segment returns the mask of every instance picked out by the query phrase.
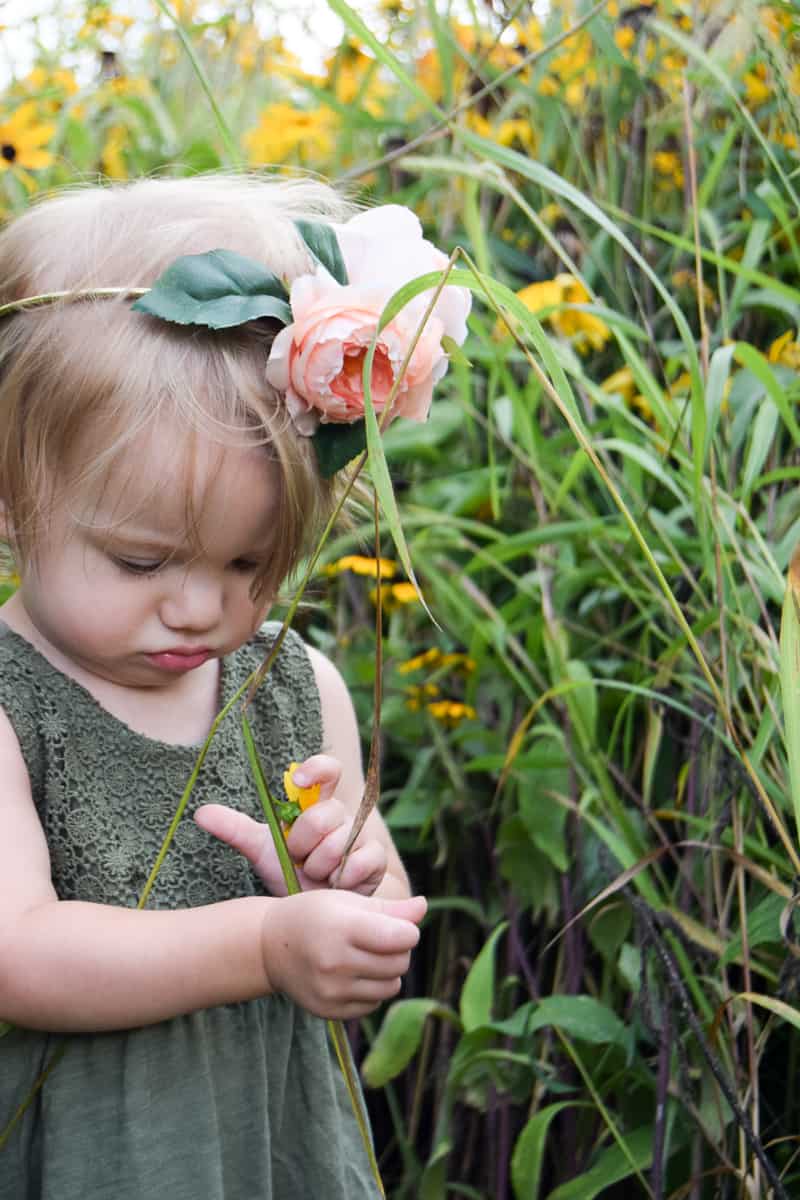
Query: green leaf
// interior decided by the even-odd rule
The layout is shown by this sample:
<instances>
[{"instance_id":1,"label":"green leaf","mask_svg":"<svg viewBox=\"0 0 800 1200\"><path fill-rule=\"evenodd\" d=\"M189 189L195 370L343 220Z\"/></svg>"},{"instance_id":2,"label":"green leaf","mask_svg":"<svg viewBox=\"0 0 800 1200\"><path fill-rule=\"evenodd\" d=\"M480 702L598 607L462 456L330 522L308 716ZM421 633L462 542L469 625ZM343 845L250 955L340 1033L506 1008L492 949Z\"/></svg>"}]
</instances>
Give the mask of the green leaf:
<instances>
[{"instance_id":1,"label":"green leaf","mask_svg":"<svg viewBox=\"0 0 800 1200\"><path fill-rule=\"evenodd\" d=\"M362 1065L361 1073L366 1086L375 1088L383 1086L403 1071L417 1051L420 1043L425 1022L430 1015L439 1015L458 1025L458 1018L453 1011L431 998L417 998L395 1002L389 1007L380 1029Z\"/></svg>"},{"instance_id":2,"label":"green leaf","mask_svg":"<svg viewBox=\"0 0 800 1200\"><path fill-rule=\"evenodd\" d=\"M0 1021L0 1038L8 1034L14 1027L11 1023Z\"/></svg>"},{"instance_id":3,"label":"green leaf","mask_svg":"<svg viewBox=\"0 0 800 1200\"><path fill-rule=\"evenodd\" d=\"M495 949L498 939L506 930L508 922L502 922L491 934L474 961L463 985L460 1002L460 1014L465 1031L469 1032L487 1024L491 1018L491 1012L494 996L495 970Z\"/></svg>"},{"instance_id":4,"label":"green leaf","mask_svg":"<svg viewBox=\"0 0 800 1200\"><path fill-rule=\"evenodd\" d=\"M780 923L781 914L786 906L786 901L779 895L771 893L761 900L747 915L747 940L749 949L765 943L777 943L781 942ZM741 957L743 950L743 941L741 930L733 936L720 960L720 965L725 966Z\"/></svg>"},{"instance_id":5,"label":"green leaf","mask_svg":"<svg viewBox=\"0 0 800 1200\"><path fill-rule=\"evenodd\" d=\"M610 1008L588 995L551 995L544 998L536 1007L528 1024L529 1033L546 1026L554 1026L572 1037L594 1044L616 1044L627 1048L630 1041L629 1031L622 1022Z\"/></svg>"},{"instance_id":6,"label":"green leaf","mask_svg":"<svg viewBox=\"0 0 800 1200\"><path fill-rule=\"evenodd\" d=\"M286 290L280 279L260 264L231 251L220 249L201 254L185 256L178 259L161 275L149 292L134 303L133 309L173 323L201 325L214 329L231 328L262 317L272 317L286 324L291 323L292 317Z\"/></svg>"},{"instance_id":7,"label":"green leaf","mask_svg":"<svg viewBox=\"0 0 800 1200\"><path fill-rule=\"evenodd\" d=\"M329 225L297 219L295 225L308 248L316 260L320 262L339 284L346 286L349 282L346 268L335 232Z\"/></svg>"},{"instance_id":8,"label":"green leaf","mask_svg":"<svg viewBox=\"0 0 800 1200\"><path fill-rule=\"evenodd\" d=\"M737 999L756 1004L766 1009L800 1030L800 1012L788 1004L771 996L757 993L745 992L738 994Z\"/></svg>"},{"instance_id":9,"label":"green leaf","mask_svg":"<svg viewBox=\"0 0 800 1200\"><path fill-rule=\"evenodd\" d=\"M365 423L363 419L351 424L321 423L312 438L320 472L323 478L330 478L366 448L366 436Z\"/></svg>"},{"instance_id":10,"label":"green leaf","mask_svg":"<svg viewBox=\"0 0 800 1200\"><path fill-rule=\"evenodd\" d=\"M587 1172L558 1187L548 1195L547 1200L592 1200L607 1188L633 1174L635 1169L645 1170L652 1161L653 1128L647 1125L624 1137L629 1156L628 1158L617 1144L608 1148L599 1155L595 1163Z\"/></svg>"},{"instance_id":11,"label":"green leaf","mask_svg":"<svg viewBox=\"0 0 800 1200\"><path fill-rule=\"evenodd\" d=\"M511 1162L511 1179L515 1200L538 1200L542 1166L546 1141L550 1123L559 1112L572 1105L573 1101L562 1101L548 1106L530 1118L518 1137L513 1150Z\"/></svg>"},{"instance_id":12,"label":"green leaf","mask_svg":"<svg viewBox=\"0 0 800 1200\"><path fill-rule=\"evenodd\" d=\"M748 447L742 471L741 489L742 501L745 506L749 505L750 493L761 471L768 454L774 445L779 412L768 397L758 407L755 419L752 423Z\"/></svg>"},{"instance_id":13,"label":"green leaf","mask_svg":"<svg viewBox=\"0 0 800 1200\"><path fill-rule=\"evenodd\" d=\"M789 771L789 788L797 829L800 830L800 686L800 596L800 580L797 560L792 559L785 593L780 630L780 685L784 722L784 739Z\"/></svg>"},{"instance_id":14,"label":"green leaf","mask_svg":"<svg viewBox=\"0 0 800 1200\"><path fill-rule=\"evenodd\" d=\"M472 367L472 363L463 351L461 347L453 338L448 335L444 335L441 340L441 344L450 361L469 369Z\"/></svg>"}]
</instances>

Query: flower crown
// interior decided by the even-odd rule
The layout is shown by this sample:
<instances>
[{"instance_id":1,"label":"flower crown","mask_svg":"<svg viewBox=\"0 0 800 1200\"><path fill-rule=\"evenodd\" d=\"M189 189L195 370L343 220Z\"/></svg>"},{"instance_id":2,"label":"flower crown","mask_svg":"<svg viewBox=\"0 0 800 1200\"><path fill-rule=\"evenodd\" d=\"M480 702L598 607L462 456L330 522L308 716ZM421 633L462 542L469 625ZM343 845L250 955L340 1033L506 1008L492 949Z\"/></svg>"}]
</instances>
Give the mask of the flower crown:
<instances>
[{"instance_id":1,"label":"flower crown","mask_svg":"<svg viewBox=\"0 0 800 1200\"><path fill-rule=\"evenodd\" d=\"M447 349L464 342L471 298L467 289L444 285L431 308L432 291L419 293L380 329L380 317L390 297L411 279L448 266L447 256L423 238L419 219L405 206L387 205L358 214L343 225L298 221L294 223L313 259L314 269L294 279L290 287L261 264L230 251L218 250L176 259L132 308L170 322L220 329L236 327L267 316L284 325L274 338L266 363L266 380L285 397L287 410L299 434L313 438L321 474L329 478L365 446L363 370L365 357L375 340L370 382L373 409L386 421L402 416L421 422L427 418L434 385L447 371Z\"/></svg>"}]
</instances>

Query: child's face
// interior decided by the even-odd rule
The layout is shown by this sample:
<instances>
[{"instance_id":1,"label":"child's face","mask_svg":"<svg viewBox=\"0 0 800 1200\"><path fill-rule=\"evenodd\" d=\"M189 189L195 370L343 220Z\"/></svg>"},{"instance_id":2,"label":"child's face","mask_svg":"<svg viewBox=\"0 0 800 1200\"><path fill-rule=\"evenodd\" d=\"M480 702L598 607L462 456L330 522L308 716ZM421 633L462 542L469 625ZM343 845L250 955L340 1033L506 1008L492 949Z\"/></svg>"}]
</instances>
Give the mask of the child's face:
<instances>
[{"instance_id":1,"label":"child's face","mask_svg":"<svg viewBox=\"0 0 800 1200\"><path fill-rule=\"evenodd\" d=\"M191 498L196 530L193 540L187 533L186 475L174 449L181 437L173 428L172 435L135 442L102 492L57 513L33 563L23 569L19 598L38 631L50 644L85 671L118 684L135 687L167 687L210 659L221 657L246 642L264 618L270 596L254 602L249 593L260 564L268 560L276 529L277 468L261 447L221 447L198 436Z\"/></svg>"}]
</instances>

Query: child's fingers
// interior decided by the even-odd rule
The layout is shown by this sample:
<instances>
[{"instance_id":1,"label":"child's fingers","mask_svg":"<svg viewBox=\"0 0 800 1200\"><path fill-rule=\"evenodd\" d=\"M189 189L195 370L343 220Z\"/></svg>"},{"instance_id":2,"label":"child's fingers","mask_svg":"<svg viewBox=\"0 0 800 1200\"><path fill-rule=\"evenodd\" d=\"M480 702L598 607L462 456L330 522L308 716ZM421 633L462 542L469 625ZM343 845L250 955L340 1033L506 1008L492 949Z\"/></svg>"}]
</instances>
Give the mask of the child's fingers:
<instances>
[{"instance_id":1,"label":"child's fingers","mask_svg":"<svg viewBox=\"0 0 800 1200\"><path fill-rule=\"evenodd\" d=\"M371 896L380 885L386 873L387 867L387 857L385 847L376 839L372 839L359 847L358 843L348 858L343 871L339 874L340 857L327 877L329 883L337 888Z\"/></svg>"},{"instance_id":2,"label":"child's fingers","mask_svg":"<svg viewBox=\"0 0 800 1200\"><path fill-rule=\"evenodd\" d=\"M296 861L305 862L320 844L338 834L334 839L340 857L345 844L349 827L346 811L340 801L333 796L325 800L321 800L298 817L287 835L287 845L292 856ZM327 878L326 874L319 878ZM333 863L328 872L333 869Z\"/></svg>"},{"instance_id":3,"label":"child's fingers","mask_svg":"<svg viewBox=\"0 0 800 1200\"><path fill-rule=\"evenodd\" d=\"M210 804L198 807L194 819L202 828L240 853L250 862L256 871L260 873L273 863L274 851L268 827L254 820L245 814L223 805Z\"/></svg>"},{"instance_id":4,"label":"child's fingers","mask_svg":"<svg viewBox=\"0 0 800 1200\"><path fill-rule=\"evenodd\" d=\"M321 784L320 798L321 802L333 796L341 778L341 764L339 760L330 755L318 754L307 759L296 767L292 774L292 778L298 787L309 787L317 784Z\"/></svg>"},{"instance_id":5,"label":"child's fingers","mask_svg":"<svg viewBox=\"0 0 800 1200\"><path fill-rule=\"evenodd\" d=\"M353 924L352 943L355 948L373 955L396 955L410 951L419 943L420 933L418 927L426 908L425 900L420 897L405 901L385 901L381 898L369 897L371 903L397 905L401 907L365 914L365 919Z\"/></svg>"}]
</instances>

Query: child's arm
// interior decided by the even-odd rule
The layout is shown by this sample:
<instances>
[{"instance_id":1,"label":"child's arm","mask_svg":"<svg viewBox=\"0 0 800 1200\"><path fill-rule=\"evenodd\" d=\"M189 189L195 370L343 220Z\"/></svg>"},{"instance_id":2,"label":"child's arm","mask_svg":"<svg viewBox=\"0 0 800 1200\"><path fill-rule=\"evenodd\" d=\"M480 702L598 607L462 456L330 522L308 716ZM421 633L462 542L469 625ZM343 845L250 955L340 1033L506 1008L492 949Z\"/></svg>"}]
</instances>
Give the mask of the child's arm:
<instances>
[{"instance_id":1,"label":"child's arm","mask_svg":"<svg viewBox=\"0 0 800 1200\"><path fill-rule=\"evenodd\" d=\"M53 1031L96 1031L136 1027L212 1005L246 1000L273 991L284 991L317 1015L346 1018L362 1015L398 992L425 908L423 900L388 901L342 893L312 892L281 899L249 897L198 908L174 911L146 911L58 899L52 887L48 848L31 796L27 771L15 735L4 713L0 713L0 1018L25 1027Z\"/></svg>"},{"instance_id":2,"label":"child's arm","mask_svg":"<svg viewBox=\"0 0 800 1200\"><path fill-rule=\"evenodd\" d=\"M287 836L287 846L298 868L298 876L303 889L327 887L335 880L337 888L372 895L401 899L410 896L409 879L384 821L374 808L353 847L340 878L336 878L354 816L361 802L364 786L359 733L350 695L339 671L325 656L309 647L322 709L324 754L315 755L295 770L293 778L300 786L321 785L320 800L300 815ZM285 887L268 827L234 810L217 804L199 808L197 818L202 827L245 855L273 894L284 895Z\"/></svg>"}]
</instances>

